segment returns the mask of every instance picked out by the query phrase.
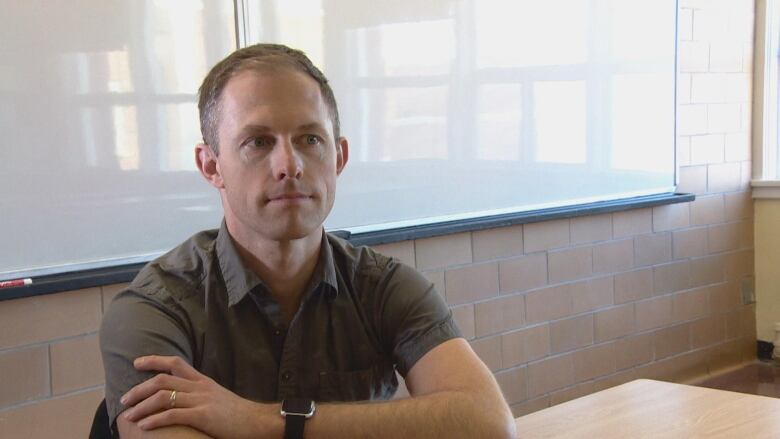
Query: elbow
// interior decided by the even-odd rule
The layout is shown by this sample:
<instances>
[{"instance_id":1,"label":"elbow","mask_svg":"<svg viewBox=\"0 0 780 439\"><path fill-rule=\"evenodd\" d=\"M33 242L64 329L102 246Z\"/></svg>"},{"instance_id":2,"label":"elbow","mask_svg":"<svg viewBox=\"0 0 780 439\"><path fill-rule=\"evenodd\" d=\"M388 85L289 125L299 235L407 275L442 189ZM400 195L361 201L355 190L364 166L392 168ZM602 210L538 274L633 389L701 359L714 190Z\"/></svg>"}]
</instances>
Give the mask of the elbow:
<instances>
[{"instance_id":1,"label":"elbow","mask_svg":"<svg viewBox=\"0 0 780 439\"><path fill-rule=\"evenodd\" d=\"M498 419L495 426L495 436L490 436L492 437L508 439L517 439L518 437L516 427L515 419L511 416L511 412L507 412L502 415L497 417Z\"/></svg>"},{"instance_id":2,"label":"elbow","mask_svg":"<svg viewBox=\"0 0 780 439\"><path fill-rule=\"evenodd\" d=\"M508 408L504 409L496 406L495 410L490 410L486 407L482 407L474 411L473 407L470 411L460 413L457 417L451 419L447 427L442 431L446 431L446 437L455 438L466 438L470 439L474 437L496 439L518 439L515 420L512 416Z\"/></svg>"},{"instance_id":3,"label":"elbow","mask_svg":"<svg viewBox=\"0 0 780 439\"><path fill-rule=\"evenodd\" d=\"M518 437L515 420L509 407L503 398L501 398L501 404L494 412L495 415L493 419L492 426L493 428L489 431L494 431L494 434L489 437L512 439L517 439Z\"/></svg>"},{"instance_id":4,"label":"elbow","mask_svg":"<svg viewBox=\"0 0 780 439\"><path fill-rule=\"evenodd\" d=\"M479 421L475 423L476 429L471 433L477 433L481 437L501 439L518 439L515 419L513 418L510 410L504 403L502 407L497 407L488 413L484 411Z\"/></svg>"},{"instance_id":5,"label":"elbow","mask_svg":"<svg viewBox=\"0 0 780 439\"><path fill-rule=\"evenodd\" d=\"M518 435L516 427L516 424L514 419L510 417L510 419L506 426L503 437L510 439L518 439Z\"/></svg>"},{"instance_id":6,"label":"elbow","mask_svg":"<svg viewBox=\"0 0 780 439\"><path fill-rule=\"evenodd\" d=\"M501 417L503 419L496 419L489 422L480 423L476 428L472 428L470 433L468 433L469 437L481 437L495 439L517 439L518 437L515 424L514 419Z\"/></svg>"}]
</instances>

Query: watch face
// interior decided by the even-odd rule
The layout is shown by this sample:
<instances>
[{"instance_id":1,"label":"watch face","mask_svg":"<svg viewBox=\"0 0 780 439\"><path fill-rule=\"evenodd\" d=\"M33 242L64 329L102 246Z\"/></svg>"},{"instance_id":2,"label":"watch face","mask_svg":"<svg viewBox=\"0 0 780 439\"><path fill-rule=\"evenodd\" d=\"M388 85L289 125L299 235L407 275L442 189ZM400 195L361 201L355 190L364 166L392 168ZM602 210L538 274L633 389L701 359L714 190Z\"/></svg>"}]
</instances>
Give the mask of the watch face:
<instances>
[{"instance_id":1,"label":"watch face","mask_svg":"<svg viewBox=\"0 0 780 439\"><path fill-rule=\"evenodd\" d=\"M312 416L314 414L315 406L314 401L310 399L298 398L292 398L290 399L285 399L282 404L281 413L284 417L289 414L298 415L302 415L308 417Z\"/></svg>"}]
</instances>

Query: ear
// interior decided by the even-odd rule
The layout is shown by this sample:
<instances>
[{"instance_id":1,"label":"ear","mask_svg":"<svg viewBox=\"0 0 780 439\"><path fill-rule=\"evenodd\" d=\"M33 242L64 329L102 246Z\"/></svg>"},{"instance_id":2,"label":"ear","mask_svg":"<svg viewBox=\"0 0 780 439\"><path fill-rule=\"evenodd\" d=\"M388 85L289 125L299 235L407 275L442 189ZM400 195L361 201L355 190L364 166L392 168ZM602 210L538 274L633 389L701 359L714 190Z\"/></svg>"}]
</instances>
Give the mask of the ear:
<instances>
[{"instance_id":1,"label":"ear","mask_svg":"<svg viewBox=\"0 0 780 439\"><path fill-rule=\"evenodd\" d=\"M210 146L204 143L198 143L195 148L195 156L197 167L204 178L214 187L220 189L224 188L224 182L221 174L217 156Z\"/></svg>"},{"instance_id":2,"label":"ear","mask_svg":"<svg viewBox=\"0 0 780 439\"><path fill-rule=\"evenodd\" d=\"M344 137L340 137L336 143L337 165L336 171L339 176L348 161L349 153L349 148L347 139Z\"/></svg>"}]
</instances>

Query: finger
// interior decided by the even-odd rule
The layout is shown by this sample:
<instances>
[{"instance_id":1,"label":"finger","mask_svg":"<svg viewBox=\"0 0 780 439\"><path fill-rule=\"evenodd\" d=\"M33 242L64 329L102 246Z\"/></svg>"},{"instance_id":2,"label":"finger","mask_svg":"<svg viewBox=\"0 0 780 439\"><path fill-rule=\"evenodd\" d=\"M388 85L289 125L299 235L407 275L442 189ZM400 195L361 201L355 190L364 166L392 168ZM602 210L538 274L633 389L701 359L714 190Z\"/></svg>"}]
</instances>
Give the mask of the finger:
<instances>
[{"instance_id":1,"label":"finger","mask_svg":"<svg viewBox=\"0 0 780 439\"><path fill-rule=\"evenodd\" d=\"M197 419L196 409L190 408L177 408L160 412L149 416L139 421L138 426L144 430L151 430L157 428L174 425L186 425L193 426L193 422Z\"/></svg>"},{"instance_id":2,"label":"finger","mask_svg":"<svg viewBox=\"0 0 780 439\"><path fill-rule=\"evenodd\" d=\"M120 398L120 402L125 406L133 406L157 393L159 391L167 391L176 390L182 392L188 392L192 391L194 387L194 383L189 380L164 373L161 373L135 386L127 392Z\"/></svg>"},{"instance_id":3,"label":"finger","mask_svg":"<svg viewBox=\"0 0 780 439\"><path fill-rule=\"evenodd\" d=\"M137 421L154 414L166 410L187 408L191 407L191 393L177 391L173 400L172 396L173 392L168 390L160 390L153 395L145 399L134 406L124 411L123 416L130 421Z\"/></svg>"},{"instance_id":4,"label":"finger","mask_svg":"<svg viewBox=\"0 0 780 439\"><path fill-rule=\"evenodd\" d=\"M146 371L152 370L166 372L172 375L192 380L199 378L201 374L183 359L177 356L161 356L154 355L136 358L134 362L134 366L137 370Z\"/></svg>"}]
</instances>

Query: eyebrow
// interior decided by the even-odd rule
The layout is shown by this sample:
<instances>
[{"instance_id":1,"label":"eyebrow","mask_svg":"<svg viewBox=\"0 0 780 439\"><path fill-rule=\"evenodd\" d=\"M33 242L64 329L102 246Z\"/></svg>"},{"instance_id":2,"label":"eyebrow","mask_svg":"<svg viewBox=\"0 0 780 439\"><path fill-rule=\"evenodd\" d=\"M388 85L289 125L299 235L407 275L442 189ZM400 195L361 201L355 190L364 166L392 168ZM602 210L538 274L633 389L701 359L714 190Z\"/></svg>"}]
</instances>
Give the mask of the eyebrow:
<instances>
[{"instance_id":1,"label":"eyebrow","mask_svg":"<svg viewBox=\"0 0 780 439\"><path fill-rule=\"evenodd\" d=\"M313 123L304 124L298 127L299 130L304 131L311 131L309 130L327 132L327 129L321 124L317 122L313 122Z\"/></svg>"},{"instance_id":2,"label":"eyebrow","mask_svg":"<svg viewBox=\"0 0 780 439\"><path fill-rule=\"evenodd\" d=\"M250 124L241 128L240 133L252 132L268 132L273 131L270 127L263 125ZM313 123L308 123L298 126L297 130L301 131L316 130L327 131L325 127L321 123L315 122L311 122Z\"/></svg>"},{"instance_id":3,"label":"eyebrow","mask_svg":"<svg viewBox=\"0 0 780 439\"><path fill-rule=\"evenodd\" d=\"M271 128L267 126L261 125L249 124L244 126L242 126L240 132L242 133L251 131L252 132L266 132L271 131Z\"/></svg>"}]
</instances>

